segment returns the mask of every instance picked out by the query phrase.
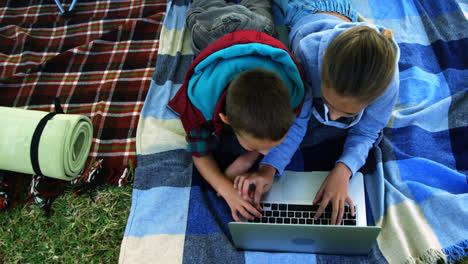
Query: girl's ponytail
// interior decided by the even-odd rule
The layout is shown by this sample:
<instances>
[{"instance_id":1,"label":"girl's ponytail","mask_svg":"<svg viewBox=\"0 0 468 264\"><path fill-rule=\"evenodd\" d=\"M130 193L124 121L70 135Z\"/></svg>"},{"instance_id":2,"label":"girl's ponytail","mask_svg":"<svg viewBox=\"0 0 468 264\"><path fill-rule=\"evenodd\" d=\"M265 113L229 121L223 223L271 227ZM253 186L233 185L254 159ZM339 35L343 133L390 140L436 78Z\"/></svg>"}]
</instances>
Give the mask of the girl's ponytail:
<instances>
[{"instance_id":1,"label":"girl's ponytail","mask_svg":"<svg viewBox=\"0 0 468 264\"><path fill-rule=\"evenodd\" d=\"M385 29L381 32L382 36L383 36L387 39L391 41L393 37L393 32L394 34L393 30L389 29Z\"/></svg>"}]
</instances>

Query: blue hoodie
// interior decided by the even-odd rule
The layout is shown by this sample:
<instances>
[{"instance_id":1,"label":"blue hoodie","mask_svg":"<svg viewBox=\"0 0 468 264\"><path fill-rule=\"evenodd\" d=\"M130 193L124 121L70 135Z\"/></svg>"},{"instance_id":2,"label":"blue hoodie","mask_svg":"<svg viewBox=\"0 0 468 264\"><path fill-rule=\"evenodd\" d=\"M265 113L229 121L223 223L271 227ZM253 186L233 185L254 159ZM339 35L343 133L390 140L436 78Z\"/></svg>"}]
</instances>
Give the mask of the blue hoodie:
<instances>
[{"instance_id":1,"label":"blue hoodie","mask_svg":"<svg viewBox=\"0 0 468 264\"><path fill-rule=\"evenodd\" d=\"M320 75L323 55L330 42L340 33L352 27L359 26L367 26L374 29L380 33L384 28L364 22L354 23L345 22L339 18L326 14L313 14L301 18L293 27L289 35L290 48L304 70L306 81L306 95L300 116L296 118L294 124L289 131L287 137L282 144L271 150L269 154L260 162L275 167L279 174L283 174L285 168L298 148L305 134L310 118L314 118L319 122L325 125L332 126L347 130L347 135L342 154L337 162L342 162L350 169L353 174L363 166L373 144L378 137L379 133L386 125L390 118L398 96L399 80L398 62L400 54L398 46L394 40L397 52L394 76L388 89L379 97L365 108L352 120L348 124L328 120L328 109L321 101L321 79Z\"/></svg>"}]
</instances>

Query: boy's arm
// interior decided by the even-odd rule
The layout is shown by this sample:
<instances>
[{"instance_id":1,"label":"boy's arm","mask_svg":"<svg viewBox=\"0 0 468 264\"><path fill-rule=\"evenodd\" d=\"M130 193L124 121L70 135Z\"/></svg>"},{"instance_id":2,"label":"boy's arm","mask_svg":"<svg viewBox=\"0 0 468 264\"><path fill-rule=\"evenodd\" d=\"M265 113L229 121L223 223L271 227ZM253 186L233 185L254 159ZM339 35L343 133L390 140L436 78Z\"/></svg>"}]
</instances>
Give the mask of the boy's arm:
<instances>
[{"instance_id":1,"label":"boy's arm","mask_svg":"<svg viewBox=\"0 0 468 264\"><path fill-rule=\"evenodd\" d=\"M226 201L231 209L233 220L240 222L241 220L238 216L238 212L247 219L253 219L253 215L258 217L262 217L261 213L239 195L238 191L233 188L233 183L228 179L224 175L220 170L216 162L211 154L199 157L193 156L194 165L202 176Z\"/></svg>"},{"instance_id":2,"label":"boy's arm","mask_svg":"<svg viewBox=\"0 0 468 264\"><path fill-rule=\"evenodd\" d=\"M215 190L219 194L224 197L224 196L229 190L228 186L232 187L232 182L224 176L224 174L220 171L216 162L211 154L199 157L195 156L192 156L194 164L198 171L201 175Z\"/></svg>"},{"instance_id":3,"label":"boy's arm","mask_svg":"<svg viewBox=\"0 0 468 264\"><path fill-rule=\"evenodd\" d=\"M267 155L263 159L260 164L268 165L274 167L280 175L283 174L285 167L290 163L291 159L297 150L299 146L303 139L307 129L308 123L311 117L312 97L309 89L306 89L304 101L301 111L300 115L295 119L294 123L289 130L287 136L283 142L275 148L271 149Z\"/></svg>"}]
</instances>

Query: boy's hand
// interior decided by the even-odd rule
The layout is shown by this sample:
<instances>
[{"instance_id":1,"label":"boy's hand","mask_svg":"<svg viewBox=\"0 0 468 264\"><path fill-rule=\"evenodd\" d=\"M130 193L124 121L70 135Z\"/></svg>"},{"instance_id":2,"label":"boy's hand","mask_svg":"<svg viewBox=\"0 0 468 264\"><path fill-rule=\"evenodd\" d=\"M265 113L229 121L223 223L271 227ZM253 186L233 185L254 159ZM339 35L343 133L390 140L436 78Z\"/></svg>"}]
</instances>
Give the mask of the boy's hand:
<instances>
[{"instance_id":1,"label":"boy's hand","mask_svg":"<svg viewBox=\"0 0 468 264\"><path fill-rule=\"evenodd\" d=\"M340 224L343 217L344 211L344 203L347 202L351 208L351 213L354 217L354 205L348 194L349 180L351 176L351 172L345 164L341 163L337 163L337 164L324 181L321 186L315 197L313 202L314 204L321 200L321 204L316 213L313 219L318 219L330 201L332 201L333 211L332 210L331 224L334 225Z\"/></svg>"},{"instance_id":2,"label":"boy's hand","mask_svg":"<svg viewBox=\"0 0 468 264\"><path fill-rule=\"evenodd\" d=\"M238 190L239 195L242 195L243 198L247 200L250 199L258 210L262 210L260 203L260 199L262 194L268 191L271 187L276 169L271 166L262 164L256 172L237 176L234 180L234 189Z\"/></svg>"},{"instance_id":3,"label":"boy's hand","mask_svg":"<svg viewBox=\"0 0 468 264\"><path fill-rule=\"evenodd\" d=\"M222 191L221 195L226 201L231 209L232 216L234 220L238 222L242 222L238 215L239 212L245 219L253 220L255 216L261 218L262 214L253 206L247 200L242 198L234 188L230 184Z\"/></svg>"},{"instance_id":4,"label":"boy's hand","mask_svg":"<svg viewBox=\"0 0 468 264\"><path fill-rule=\"evenodd\" d=\"M232 182L224 176L222 172L219 169L212 155L210 155L199 157L193 155L194 164L197 169L205 180L225 199L231 209L232 215L235 221L242 221L238 216L238 212L239 213L248 219L253 219L253 215L261 217L261 213L257 210L247 201L242 198L233 187Z\"/></svg>"}]
</instances>

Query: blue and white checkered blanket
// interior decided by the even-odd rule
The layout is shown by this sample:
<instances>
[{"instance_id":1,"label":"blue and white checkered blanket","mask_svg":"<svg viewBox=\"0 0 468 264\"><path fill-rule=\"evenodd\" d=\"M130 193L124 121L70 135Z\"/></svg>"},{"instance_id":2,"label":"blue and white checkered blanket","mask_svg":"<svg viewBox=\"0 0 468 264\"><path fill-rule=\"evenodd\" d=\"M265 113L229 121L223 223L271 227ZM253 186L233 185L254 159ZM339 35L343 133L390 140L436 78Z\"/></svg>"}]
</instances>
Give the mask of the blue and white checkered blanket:
<instances>
[{"instance_id":1,"label":"blue and white checkered blanket","mask_svg":"<svg viewBox=\"0 0 468 264\"><path fill-rule=\"evenodd\" d=\"M223 199L217 196L193 168L191 157L186 151L185 134L179 119L164 107L182 84L185 72L194 58L189 43L188 31L183 27L189 0L169 1L160 41L159 53L152 83L138 124L137 141L138 166L135 175L131 209L120 251L120 263L363 263L430 263L451 262L468 256L468 39L468 3L464 0L410 0L353 0L354 5L364 20L393 29L401 50L400 69L400 95L392 117L381 138L375 145L364 168L369 223L381 226L382 230L369 256L337 256L333 255L239 251L233 246L227 225L230 220L230 211ZM290 169L307 169L316 152L301 148L294 157Z\"/></svg>"}]
</instances>

